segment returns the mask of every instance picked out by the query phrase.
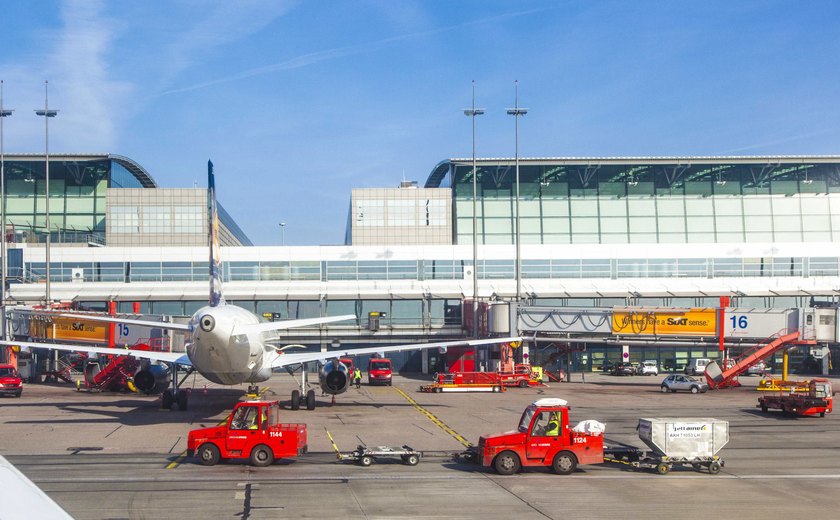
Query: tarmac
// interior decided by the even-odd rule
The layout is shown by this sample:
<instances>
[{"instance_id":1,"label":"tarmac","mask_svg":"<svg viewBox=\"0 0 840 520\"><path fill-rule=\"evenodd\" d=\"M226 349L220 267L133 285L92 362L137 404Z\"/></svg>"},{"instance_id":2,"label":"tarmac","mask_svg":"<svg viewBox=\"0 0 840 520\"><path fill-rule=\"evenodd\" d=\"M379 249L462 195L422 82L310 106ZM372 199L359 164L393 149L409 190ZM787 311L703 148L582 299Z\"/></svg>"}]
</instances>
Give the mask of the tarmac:
<instances>
[{"instance_id":1,"label":"tarmac","mask_svg":"<svg viewBox=\"0 0 840 520\"><path fill-rule=\"evenodd\" d=\"M69 384L26 384L22 398L0 398L0 452L74 517L79 519L160 518L198 519L319 518L363 519L426 518L538 519L671 518L703 514L744 519L812 515L828 519L840 506L840 415L793 417L756 410L758 377L741 377L744 387L697 393L661 394L659 384L665 375L618 377L588 373L584 384L576 373L572 382L496 393L420 393L417 388L427 380L422 377L395 377L393 386L351 388L331 405L329 397L318 397L316 411L283 409L283 421L307 423L309 454L259 469L238 460L209 467L185 456L187 434L191 429L219 423L244 393L245 387L220 387L193 376L184 385L192 389L189 411L162 411L155 396L77 391ZM730 422L730 443L719 453L726 463L719 475L679 468L664 476L618 464L582 466L571 476L559 476L544 468L531 468L510 477L452 458L481 435L514 429L525 406L542 397L563 397L571 404L571 423L593 418L606 424L607 440L642 447L635 428L640 417L712 417ZM327 432L341 451L352 451L358 445L408 445L425 453L419 465L413 467L387 460L366 468L338 461ZM286 374L277 374L265 384L264 399L278 399L286 407L295 382Z\"/></svg>"}]
</instances>

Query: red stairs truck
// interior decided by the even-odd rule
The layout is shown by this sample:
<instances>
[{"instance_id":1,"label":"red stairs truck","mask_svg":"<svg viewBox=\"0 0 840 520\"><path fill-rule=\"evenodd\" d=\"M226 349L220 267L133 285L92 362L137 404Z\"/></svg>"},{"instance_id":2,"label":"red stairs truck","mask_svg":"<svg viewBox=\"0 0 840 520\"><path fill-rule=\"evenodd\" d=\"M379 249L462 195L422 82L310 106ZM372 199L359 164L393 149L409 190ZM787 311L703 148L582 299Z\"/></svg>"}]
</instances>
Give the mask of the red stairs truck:
<instances>
[{"instance_id":1,"label":"red stairs truck","mask_svg":"<svg viewBox=\"0 0 840 520\"><path fill-rule=\"evenodd\" d=\"M480 437L478 446L471 447L466 454L467 458L486 467L492 467L501 475L512 475L525 466L552 467L557 474L567 475L573 473L579 465L604 463L603 425L594 421L585 421L574 428L570 428L568 402L558 398L545 398L536 401L525 409L521 417L517 430L513 431Z\"/></svg>"},{"instance_id":2,"label":"red stairs truck","mask_svg":"<svg viewBox=\"0 0 840 520\"><path fill-rule=\"evenodd\" d=\"M190 457L196 456L201 464L211 466L229 458L247 458L253 466L268 466L278 459L299 456L307 452L307 430L305 424L282 424L279 420L280 410L279 401L247 401L237 403L226 422L219 426L193 430L189 433L187 450Z\"/></svg>"}]
</instances>

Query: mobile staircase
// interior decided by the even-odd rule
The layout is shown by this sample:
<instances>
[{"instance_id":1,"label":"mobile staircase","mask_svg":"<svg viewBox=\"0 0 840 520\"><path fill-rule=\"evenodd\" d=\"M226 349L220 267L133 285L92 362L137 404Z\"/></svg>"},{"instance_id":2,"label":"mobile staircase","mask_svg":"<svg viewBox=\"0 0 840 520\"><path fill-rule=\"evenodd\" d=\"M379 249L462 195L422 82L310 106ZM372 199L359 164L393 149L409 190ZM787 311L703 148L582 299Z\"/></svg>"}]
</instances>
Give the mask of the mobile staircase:
<instances>
[{"instance_id":1,"label":"mobile staircase","mask_svg":"<svg viewBox=\"0 0 840 520\"><path fill-rule=\"evenodd\" d=\"M745 372L751 366L771 356L779 350L788 347L790 343L812 343L798 341L800 334L799 330L782 335L778 335L767 343L763 342L749 349L736 358L724 361L726 369L722 369L718 363L714 361L707 365L705 375L711 389L741 386L736 378Z\"/></svg>"}]
</instances>

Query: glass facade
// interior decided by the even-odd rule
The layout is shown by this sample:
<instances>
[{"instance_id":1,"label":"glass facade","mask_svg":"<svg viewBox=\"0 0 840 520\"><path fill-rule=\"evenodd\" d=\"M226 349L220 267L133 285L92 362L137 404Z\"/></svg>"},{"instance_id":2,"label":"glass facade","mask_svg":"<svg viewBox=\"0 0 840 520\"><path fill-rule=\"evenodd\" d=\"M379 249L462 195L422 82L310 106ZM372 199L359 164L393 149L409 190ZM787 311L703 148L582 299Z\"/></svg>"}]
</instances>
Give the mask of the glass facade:
<instances>
[{"instance_id":1,"label":"glass facade","mask_svg":"<svg viewBox=\"0 0 840 520\"><path fill-rule=\"evenodd\" d=\"M840 276L840 259L833 257L759 257L755 258L627 259L524 260L522 266L523 279L570 279L685 278L813 277ZM471 260L426 260L340 261L232 261L223 263L223 276L226 281L298 281L429 280L463 280L465 266L471 265ZM73 279L73 271L81 269L84 281L129 283L134 282L205 281L208 277L208 262L51 262L52 282L67 282ZM480 280L514 279L514 260L480 260L477 273ZM31 282L43 281L46 265L41 262L26 262L24 280Z\"/></svg>"},{"instance_id":2,"label":"glass facade","mask_svg":"<svg viewBox=\"0 0 840 520\"><path fill-rule=\"evenodd\" d=\"M49 200L51 239L57 242L88 242L103 243L105 234L106 192L113 163L107 159L93 160L50 160ZM14 228L14 240L23 243L45 242L46 232L46 169L44 160L18 160L8 157L5 164L7 226Z\"/></svg>"},{"instance_id":3,"label":"glass facade","mask_svg":"<svg viewBox=\"0 0 840 520\"><path fill-rule=\"evenodd\" d=\"M595 159L580 161L569 159L541 159L520 161L520 207L522 244L814 242L840 240L840 158L753 158L687 159ZM478 243L491 244L511 244L514 236L515 169L512 161L481 160L478 164ZM472 240L472 161L454 160L437 166L425 187L451 186L453 192L455 236L457 244L470 244Z\"/></svg>"}]
</instances>

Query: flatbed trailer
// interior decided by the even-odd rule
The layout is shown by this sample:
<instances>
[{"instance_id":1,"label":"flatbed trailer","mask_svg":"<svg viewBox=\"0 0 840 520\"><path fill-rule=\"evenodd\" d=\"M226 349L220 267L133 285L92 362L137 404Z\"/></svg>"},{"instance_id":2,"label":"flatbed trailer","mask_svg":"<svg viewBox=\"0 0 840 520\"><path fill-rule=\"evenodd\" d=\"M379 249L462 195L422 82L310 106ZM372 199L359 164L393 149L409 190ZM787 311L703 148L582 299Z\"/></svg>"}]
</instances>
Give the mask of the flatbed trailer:
<instances>
[{"instance_id":1,"label":"flatbed trailer","mask_svg":"<svg viewBox=\"0 0 840 520\"><path fill-rule=\"evenodd\" d=\"M384 446L369 447L364 445L359 445L356 450L349 452L338 452L339 461L356 462L362 466L367 467L371 465L378 459L396 459L398 456L402 462L410 466L414 466L418 464L423 453L405 445L400 447Z\"/></svg>"},{"instance_id":2,"label":"flatbed trailer","mask_svg":"<svg viewBox=\"0 0 840 520\"><path fill-rule=\"evenodd\" d=\"M604 448L604 462L624 464L634 468L651 470L661 475L667 475L674 466L691 466L694 470L699 471L705 468L712 475L718 474L726 462L717 456L689 458L685 457L677 458L670 457L651 451L647 451L633 446L612 446Z\"/></svg>"},{"instance_id":3,"label":"flatbed trailer","mask_svg":"<svg viewBox=\"0 0 840 520\"><path fill-rule=\"evenodd\" d=\"M811 416L818 415L825 418L826 413L831 413L833 409L833 393L830 382L823 378L816 378L806 382L808 384L780 389L777 395L768 393L759 397L757 407L765 413L772 409L780 410L785 413L801 416Z\"/></svg>"}]
</instances>

